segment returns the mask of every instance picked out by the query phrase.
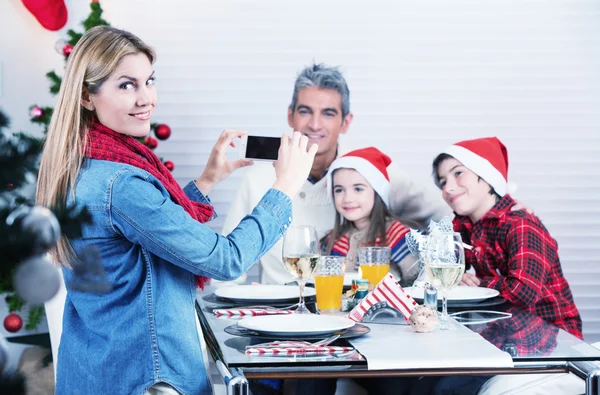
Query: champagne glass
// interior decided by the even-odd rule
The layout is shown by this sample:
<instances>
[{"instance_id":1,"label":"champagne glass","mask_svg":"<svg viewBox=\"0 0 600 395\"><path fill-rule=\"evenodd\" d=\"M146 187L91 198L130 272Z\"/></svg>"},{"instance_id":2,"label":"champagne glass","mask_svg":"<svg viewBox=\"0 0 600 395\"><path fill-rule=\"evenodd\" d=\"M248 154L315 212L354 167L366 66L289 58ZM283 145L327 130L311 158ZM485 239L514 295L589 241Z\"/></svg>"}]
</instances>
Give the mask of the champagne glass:
<instances>
[{"instance_id":1,"label":"champagne glass","mask_svg":"<svg viewBox=\"0 0 600 395\"><path fill-rule=\"evenodd\" d=\"M465 260L464 249L461 236L457 231L452 233L438 233L429 237L427 252L425 255L425 268L427 275L431 281L438 289L442 297L442 313L439 320L441 330L445 330L452 329L447 311L447 295L450 290L460 283L465 270Z\"/></svg>"},{"instance_id":2,"label":"champagne glass","mask_svg":"<svg viewBox=\"0 0 600 395\"><path fill-rule=\"evenodd\" d=\"M288 228L283 240L283 263L286 269L298 283L300 293L298 307L295 313L302 314L311 314L306 307L304 302L303 293L305 284L312 275L316 271L320 255L320 249L316 229L310 226L292 226Z\"/></svg>"}]
</instances>

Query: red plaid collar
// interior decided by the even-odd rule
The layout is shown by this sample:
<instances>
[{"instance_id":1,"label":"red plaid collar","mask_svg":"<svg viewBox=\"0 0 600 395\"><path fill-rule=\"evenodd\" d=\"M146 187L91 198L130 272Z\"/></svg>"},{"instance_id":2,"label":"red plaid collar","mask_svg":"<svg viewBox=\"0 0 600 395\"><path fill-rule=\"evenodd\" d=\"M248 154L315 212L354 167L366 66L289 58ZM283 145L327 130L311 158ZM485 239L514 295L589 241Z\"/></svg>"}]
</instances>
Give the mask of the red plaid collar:
<instances>
[{"instance_id":1,"label":"red plaid collar","mask_svg":"<svg viewBox=\"0 0 600 395\"><path fill-rule=\"evenodd\" d=\"M478 222L484 222L490 220L494 220L499 219L506 215L506 214L510 213L510 209L516 202L509 194L505 194ZM458 232L465 231L470 231L473 227L473 223L468 216L460 216L455 213L455 217L453 221L454 230Z\"/></svg>"}]
</instances>

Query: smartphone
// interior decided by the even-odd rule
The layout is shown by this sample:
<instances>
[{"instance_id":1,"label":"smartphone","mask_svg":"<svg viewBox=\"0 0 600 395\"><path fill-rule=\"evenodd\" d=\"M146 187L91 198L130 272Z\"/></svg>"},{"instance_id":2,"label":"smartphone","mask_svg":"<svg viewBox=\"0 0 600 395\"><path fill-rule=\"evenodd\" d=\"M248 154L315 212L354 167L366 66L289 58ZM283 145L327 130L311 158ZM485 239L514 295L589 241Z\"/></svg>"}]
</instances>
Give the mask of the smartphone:
<instances>
[{"instance_id":1,"label":"smartphone","mask_svg":"<svg viewBox=\"0 0 600 395\"><path fill-rule=\"evenodd\" d=\"M261 161L273 161L277 160L279 147L281 141L280 137L257 136L247 135L241 138L241 147L240 151L241 157Z\"/></svg>"}]
</instances>

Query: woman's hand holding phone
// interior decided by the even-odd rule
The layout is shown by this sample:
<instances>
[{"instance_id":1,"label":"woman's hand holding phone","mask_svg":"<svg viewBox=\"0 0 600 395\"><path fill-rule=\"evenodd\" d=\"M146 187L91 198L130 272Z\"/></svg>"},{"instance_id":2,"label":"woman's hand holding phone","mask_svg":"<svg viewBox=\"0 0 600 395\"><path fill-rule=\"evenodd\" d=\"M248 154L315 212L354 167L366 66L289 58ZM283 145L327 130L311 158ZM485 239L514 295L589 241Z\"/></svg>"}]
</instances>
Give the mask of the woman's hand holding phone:
<instances>
[{"instance_id":1,"label":"woman's hand holding phone","mask_svg":"<svg viewBox=\"0 0 600 395\"><path fill-rule=\"evenodd\" d=\"M306 180L310 172L318 147L315 143L307 151L308 142L308 138L299 132L294 132L291 138L291 140L287 133L282 136L277 160L274 165L276 172L277 179L273 186L274 189L277 189L286 194L291 198L293 198Z\"/></svg>"},{"instance_id":2,"label":"woman's hand holding phone","mask_svg":"<svg viewBox=\"0 0 600 395\"><path fill-rule=\"evenodd\" d=\"M226 156L227 146L235 147L234 139L247 135L247 131L231 130L226 129L221 134L214 146L211 152L203 172L196 181L196 185L203 194L207 195L217 183L226 178L234 171L240 168L253 164L253 161L249 159L241 159L234 161L228 160Z\"/></svg>"}]
</instances>

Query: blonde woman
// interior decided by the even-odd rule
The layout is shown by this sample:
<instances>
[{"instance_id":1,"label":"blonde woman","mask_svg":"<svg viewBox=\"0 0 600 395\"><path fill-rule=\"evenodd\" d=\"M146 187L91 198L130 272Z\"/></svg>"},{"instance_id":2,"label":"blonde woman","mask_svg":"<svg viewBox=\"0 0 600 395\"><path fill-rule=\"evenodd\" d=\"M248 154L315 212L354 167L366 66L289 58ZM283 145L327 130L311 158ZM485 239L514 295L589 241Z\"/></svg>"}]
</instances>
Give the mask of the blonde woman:
<instances>
[{"instance_id":1,"label":"blonde woman","mask_svg":"<svg viewBox=\"0 0 600 395\"><path fill-rule=\"evenodd\" d=\"M202 223L215 216L206 196L214 185L236 169L252 163L244 160L229 162L225 156L226 147L245 132L227 130L223 132L212 151L202 176L182 189L154 153L134 139L149 134L151 117L157 98L153 68L154 52L135 35L110 27L95 27L82 37L70 55L45 144L38 180L37 201L46 206L74 204L89 207L94 223L84 228L81 240L61 240L53 255L63 269L68 291L65 305L62 336L58 356L56 394L155 394L160 393L203 394L212 392L205 370L194 311L196 276L225 280L235 279L246 271L281 237L291 220L291 199L307 178L317 146L307 149L307 138L295 132L291 138L284 135L276 164L277 180L252 212L227 236L221 236ZM114 288L107 294L90 294L68 289L78 252L90 244L99 250L104 269Z\"/></svg>"}]
</instances>

